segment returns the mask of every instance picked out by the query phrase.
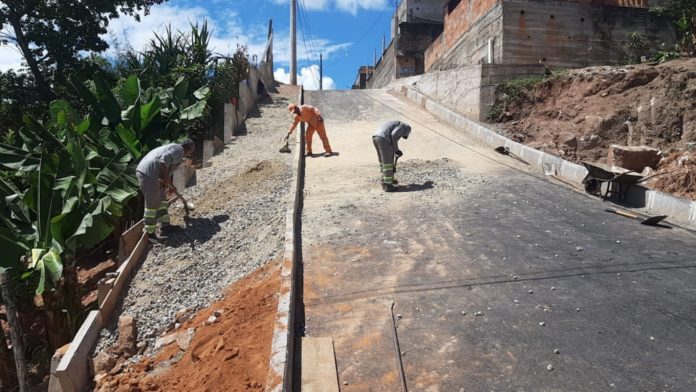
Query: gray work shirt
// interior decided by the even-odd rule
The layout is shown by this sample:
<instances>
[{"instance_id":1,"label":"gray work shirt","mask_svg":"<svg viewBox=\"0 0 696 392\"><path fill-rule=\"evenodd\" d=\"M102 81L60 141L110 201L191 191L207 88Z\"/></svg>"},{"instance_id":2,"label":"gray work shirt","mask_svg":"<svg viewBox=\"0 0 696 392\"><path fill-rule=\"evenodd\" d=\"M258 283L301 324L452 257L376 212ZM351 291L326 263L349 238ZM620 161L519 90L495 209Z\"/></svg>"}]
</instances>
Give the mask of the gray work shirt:
<instances>
[{"instance_id":1,"label":"gray work shirt","mask_svg":"<svg viewBox=\"0 0 696 392\"><path fill-rule=\"evenodd\" d=\"M160 164L166 165L171 173L183 162L184 154L184 150L181 145L173 143L161 146L154 149L144 156L137 167L136 171L141 173L146 176L155 179L161 178L162 174L160 170Z\"/></svg>"},{"instance_id":2,"label":"gray work shirt","mask_svg":"<svg viewBox=\"0 0 696 392\"><path fill-rule=\"evenodd\" d=\"M398 140L403 137L407 138L409 136L411 129L410 125L399 121L390 121L381 125L373 135L381 138L385 140L392 145L395 151L399 150L398 144Z\"/></svg>"}]
</instances>

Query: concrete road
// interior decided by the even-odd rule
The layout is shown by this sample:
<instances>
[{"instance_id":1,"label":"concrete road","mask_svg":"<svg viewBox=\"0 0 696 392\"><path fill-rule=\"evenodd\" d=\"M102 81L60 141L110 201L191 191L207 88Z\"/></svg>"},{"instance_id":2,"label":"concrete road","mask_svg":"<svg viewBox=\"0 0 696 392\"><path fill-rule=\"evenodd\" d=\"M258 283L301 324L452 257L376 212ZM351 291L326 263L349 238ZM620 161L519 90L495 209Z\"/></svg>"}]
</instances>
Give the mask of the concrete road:
<instances>
[{"instance_id":1,"label":"concrete road","mask_svg":"<svg viewBox=\"0 0 696 392\"><path fill-rule=\"evenodd\" d=\"M563 186L549 182L523 164L491 152L438 121L419 106L383 91L307 92L307 103L318 106L325 116L330 141L338 156L307 158L304 211L302 217L304 272L303 298L307 336L333 337L341 391L402 391L398 363L402 362L407 389L418 391L696 391L696 237L685 230L648 227L604 211L605 204ZM401 144L405 154L396 172L403 192L383 194L371 134L380 123L394 118L412 124L412 136ZM400 352L396 351L389 308L393 300ZM313 152L322 152L318 137Z\"/></svg>"}]
</instances>

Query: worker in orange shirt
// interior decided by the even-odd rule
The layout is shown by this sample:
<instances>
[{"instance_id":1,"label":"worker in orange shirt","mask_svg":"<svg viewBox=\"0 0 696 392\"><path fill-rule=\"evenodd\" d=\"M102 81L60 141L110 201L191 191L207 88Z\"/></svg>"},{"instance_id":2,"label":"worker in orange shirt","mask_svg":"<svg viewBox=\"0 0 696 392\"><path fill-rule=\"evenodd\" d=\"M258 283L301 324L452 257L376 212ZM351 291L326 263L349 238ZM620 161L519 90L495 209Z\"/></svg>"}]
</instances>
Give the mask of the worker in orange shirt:
<instances>
[{"instance_id":1,"label":"worker in orange shirt","mask_svg":"<svg viewBox=\"0 0 696 392\"><path fill-rule=\"evenodd\" d=\"M286 140L290 136L300 121L302 121L308 124L305 137L306 147L305 156L312 156L312 139L315 131L318 133L323 145L325 151L324 156L328 157L332 155L332 151L327 137L323 119L319 110L311 105L299 105L292 103L288 105L289 112L293 115L294 121L289 130L286 136Z\"/></svg>"}]
</instances>

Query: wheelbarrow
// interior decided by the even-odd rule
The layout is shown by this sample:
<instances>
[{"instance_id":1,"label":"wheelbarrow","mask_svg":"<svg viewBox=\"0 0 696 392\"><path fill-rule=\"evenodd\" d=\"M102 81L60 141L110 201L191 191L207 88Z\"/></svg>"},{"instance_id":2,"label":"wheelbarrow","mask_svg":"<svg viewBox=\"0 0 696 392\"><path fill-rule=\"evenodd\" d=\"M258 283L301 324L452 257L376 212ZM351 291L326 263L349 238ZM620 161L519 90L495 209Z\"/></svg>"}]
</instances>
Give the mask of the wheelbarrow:
<instances>
[{"instance_id":1,"label":"wheelbarrow","mask_svg":"<svg viewBox=\"0 0 696 392\"><path fill-rule=\"evenodd\" d=\"M624 201L628 194L630 187L640 181L643 177L640 173L599 163L592 163L583 161L582 163L589 172L582 181L584 188L587 193L596 195L601 197L605 200L615 195L617 196L619 201ZM602 195L602 186L605 182L607 185Z\"/></svg>"}]
</instances>

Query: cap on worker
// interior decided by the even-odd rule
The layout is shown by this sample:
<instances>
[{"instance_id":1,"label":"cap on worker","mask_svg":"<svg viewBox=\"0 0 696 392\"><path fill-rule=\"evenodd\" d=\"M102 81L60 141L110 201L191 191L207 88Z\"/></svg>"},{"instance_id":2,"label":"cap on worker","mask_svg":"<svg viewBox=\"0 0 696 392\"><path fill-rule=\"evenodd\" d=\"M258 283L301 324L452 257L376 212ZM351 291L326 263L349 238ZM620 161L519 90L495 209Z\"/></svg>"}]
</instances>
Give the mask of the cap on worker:
<instances>
[{"instance_id":1,"label":"cap on worker","mask_svg":"<svg viewBox=\"0 0 696 392\"><path fill-rule=\"evenodd\" d=\"M297 107L298 106L294 103L292 103L288 105L288 111L294 111Z\"/></svg>"}]
</instances>

